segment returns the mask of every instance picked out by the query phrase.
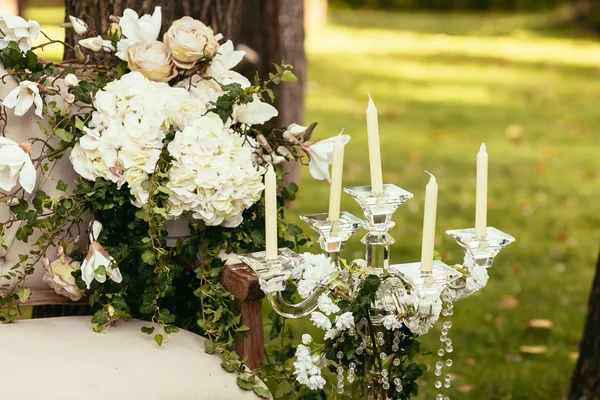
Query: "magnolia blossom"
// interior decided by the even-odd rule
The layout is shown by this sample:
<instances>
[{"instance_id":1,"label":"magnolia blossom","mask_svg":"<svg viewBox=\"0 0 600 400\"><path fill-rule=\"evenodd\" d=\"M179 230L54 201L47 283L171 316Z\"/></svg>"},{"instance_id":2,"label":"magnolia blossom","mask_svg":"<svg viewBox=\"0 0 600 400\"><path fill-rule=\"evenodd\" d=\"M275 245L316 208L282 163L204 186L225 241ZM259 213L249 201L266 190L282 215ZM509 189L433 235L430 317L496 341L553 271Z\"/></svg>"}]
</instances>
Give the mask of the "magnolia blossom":
<instances>
[{"instance_id":1,"label":"magnolia blossom","mask_svg":"<svg viewBox=\"0 0 600 400\"><path fill-rule=\"evenodd\" d=\"M214 79L219 83L224 85L232 83L239 83L243 89L252 86L249 80L239 73L231 70L234 67L240 63L246 53L240 50L235 50L232 42L229 40L220 46L217 53L211 61L210 65L206 71L206 75Z\"/></svg>"},{"instance_id":2,"label":"magnolia blossom","mask_svg":"<svg viewBox=\"0 0 600 400\"><path fill-rule=\"evenodd\" d=\"M302 337L302 343L305 345L309 345L312 341L312 336L308 334L303 334Z\"/></svg>"},{"instance_id":3,"label":"magnolia blossom","mask_svg":"<svg viewBox=\"0 0 600 400\"><path fill-rule=\"evenodd\" d=\"M329 164L330 166L333 162L333 154L334 146L338 138L337 136L311 143L305 142L301 147L306 152L309 157L309 170L312 176L316 179L321 180L325 179L330 182ZM350 140L350 136L345 134L341 136L345 146Z\"/></svg>"},{"instance_id":4,"label":"magnolia blossom","mask_svg":"<svg viewBox=\"0 0 600 400\"><path fill-rule=\"evenodd\" d=\"M308 127L303 126L295 123L291 123L286 129L283 134L283 137L288 141L293 144L298 143L308 128Z\"/></svg>"},{"instance_id":5,"label":"magnolia blossom","mask_svg":"<svg viewBox=\"0 0 600 400\"><path fill-rule=\"evenodd\" d=\"M67 297L73 301L78 301L84 295L83 291L79 289L75 282L75 278L72 276L72 272L79 270L82 264L63 254L61 254L58 259L57 259L50 264L46 259L44 263L46 270L42 278L42 280L54 289L57 294Z\"/></svg>"},{"instance_id":6,"label":"magnolia blossom","mask_svg":"<svg viewBox=\"0 0 600 400\"><path fill-rule=\"evenodd\" d=\"M35 114L41 118L43 109L43 101L39 89L38 84L29 80L25 80L19 83L19 86L10 91L2 103L6 108L13 109L16 116L22 116L30 109L32 105L35 105Z\"/></svg>"},{"instance_id":7,"label":"magnolia blossom","mask_svg":"<svg viewBox=\"0 0 600 400\"><path fill-rule=\"evenodd\" d=\"M108 253L97 241L103 226L99 221L93 220L90 236L90 244L87 255L81 266L82 278L89 289L91 284L94 279L101 283L105 282L107 276L116 283L122 282L122 275L113 258Z\"/></svg>"},{"instance_id":8,"label":"magnolia blossom","mask_svg":"<svg viewBox=\"0 0 600 400\"><path fill-rule=\"evenodd\" d=\"M341 310L340 309L336 304L334 304L330 297L328 293L323 293L318 299L318 309L327 315L329 315L333 313L337 313Z\"/></svg>"},{"instance_id":9,"label":"magnolia blossom","mask_svg":"<svg viewBox=\"0 0 600 400\"><path fill-rule=\"evenodd\" d=\"M295 279L300 279L297 286L299 295L303 298L307 298L315 289L315 288L333 273L336 269L336 267L332 260L323 254L314 254L306 252L302 255L303 261L294 268L292 274Z\"/></svg>"},{"instance_id":10,"label":"magnolia blossom","mask_svg":"<svg viewBox=\"0 0 600 400\"><path fill-rule=\"evenodd\" d=\"M168 47L173 57L175 64L181 68L190 69L199 60L212 58L219 47L218 43L211 28L199 21L185 15L183 18L175 21L164 35L163 40Z\"/></svg>"},{"instance_id":11,"label":"magnolia blossom","mask_svg":"<svg viewBox=\"0 0 600 400\"><path fill-rule=\"evenodd\" d=\"M263 124L267 121L278 115L278 111L271 105L265 102L261 101L257 95L253 95L253 101L249 103L240 105L234 105L232 117L237 121L249 125Z\"/></svg>"},{"instance_id":12,"label":"magnolia blossom","mask_svg":"<svg viewBox=\"0 0 600 400\"><path fill-rule=\"evenodd\" d=\"M211 112L200 118L193 124L176 133L174 140L166 147L173 158L173 165L169 172L169 181L166 186L172 193L169 199L171 216L179 216L185 211L192 211L193 218L202 219L207 225L231 227L238 226L242 221L242 212L259 200L264 187L262 180L263 168L257 168L253 163L253 152L242 136L235 134L228 126L224 125L220 117Z\"/></svg>"},{"instance_id":13,"label":"magnolia blossom","mask_svg":"<svg viewBox=\"0 0 600 400\"><path fill-rule=\"evenodd\" d=\"M155 41L151 42L136 43L128 48L128 68L133 71L138 71L150 80L160 82L167 82L178 74L170 54L166 45L161 42Z\"/></svg>"},{"instance_id":14,"label":"magnolia blossom","mask_svg":"<svg viewBox=\"0 0 600 400\"><path fill-rule=\"evenodd\" d=\"M154 11L152 15L147 14L141 17L132 9L125 9L122 16L119 21L122 34L125 38L121 39L117 44L117 49L116 56L125 61L128 61L128 48L134 44L139 43L153 42L157 40L161 28L162 18L161 7L155 7Z\"/></svg>"},{"instance_id":15,"label":"magnolia blossom","mask_svg":"<svg viewBox=\"0 0 600 400\"><path fill-rule=\"evenodd\" d=\"M86 24L85 23L85 22L80 19L73 16L69 16L69 19L76 34L81 35L85 34L86 33L88 29Z\"/></svg>"},{"instance_id":16,"label":"magnolia blossom","mask_svg":"<svg viewBox=\"0 0 600 400\"><path fill-rule=\"evenodd\" d=\"M396 330L401 328L402 327L402 323L399 318L395 315L387 315L383 318L382 322L384 326L387 330Z\"/></svg>"},{"instance_id":17,"label":"magnolia blossom","mask_svg":"<svg viewBox=\"0 0 600 400\"><path fill-rule=\"evenodd\" d=\"M31 20L27 21L21 17L12 15L0 15L0 34L2 35L0 38L0 49L3 49L7 47L12 40L17 43L21 51L25 52L31 49L32 39L36 39L40 32L40 26L38 22Z\"/></svg>"},{"instance_id":18,"label":"magnolia blossom","mask_svg":"<svg viewBox=\"0 0 600 400\"><path fill-rule=\"evenodd\" d=\"M30 158L32 145L28 142L19 144L7 138L0 136L0 189L9 192L15 187L18 181L21 186L28 193L32 193L35 187L36 179L36 170Z\"/></svg>"},{"instance_id":19,"label":"magnolia blossom","mask_svg":"<svg viewBox=\"0 0 600 400\"><path fill-rule=\"evenodd\" d=\"M316 327L317 327L324 330L329 330L332 326L332 324L328 317L323 314L324 313L318 312L312 312L311 315L310 319Z\"/></svg>"},{"instance_id":20,"label":"magnolia blossom","mask_svg":"<svg viewBox=\"0 0 600 400\"><path fill-rule=\"evenodd\" d=\"M75 74L71 73L70 73L65 76L64 81L67 86L77 86L79 82L79 80Z\"/></svg>"},{"instance_id":21,"label":"magnolia blossom","mask_svg":"<svg viewBox=\"0 0 600 400\"><path fill-rule=\"evenodd\" d=\"M92 37L84 39L78 41L78 44L82 47L86 48L94 52L98 52L104 50L105 52L114 51L114 48L110 40L105 40L100 36Z\"/></svg>"}]
</instances>

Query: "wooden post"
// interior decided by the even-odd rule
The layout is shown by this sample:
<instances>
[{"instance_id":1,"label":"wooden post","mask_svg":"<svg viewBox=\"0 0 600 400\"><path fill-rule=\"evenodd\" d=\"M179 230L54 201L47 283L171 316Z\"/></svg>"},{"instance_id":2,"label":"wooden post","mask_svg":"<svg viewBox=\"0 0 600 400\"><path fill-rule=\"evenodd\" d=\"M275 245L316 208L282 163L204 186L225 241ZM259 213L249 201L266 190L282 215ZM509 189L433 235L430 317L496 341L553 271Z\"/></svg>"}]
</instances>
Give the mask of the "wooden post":
<instances>
[{"instance_id":1,"label":"wooden post","mask_svg":"<svg viewBox=\"0 0 600 400\"><path fill-rule=\"evenodd\" d=\"M260 288L258 278L250 268L246 264L225 265L220 274L220 281L227 290L233 294L240 305L242 317L242 323L248 327L247 337L240 340L236 340L235 348L238 355L242 358L247 357L247 366L251 369L257 369L263 364L265 351L264 334L261 305L264 294Z\"/></svg>"}]
</instances>

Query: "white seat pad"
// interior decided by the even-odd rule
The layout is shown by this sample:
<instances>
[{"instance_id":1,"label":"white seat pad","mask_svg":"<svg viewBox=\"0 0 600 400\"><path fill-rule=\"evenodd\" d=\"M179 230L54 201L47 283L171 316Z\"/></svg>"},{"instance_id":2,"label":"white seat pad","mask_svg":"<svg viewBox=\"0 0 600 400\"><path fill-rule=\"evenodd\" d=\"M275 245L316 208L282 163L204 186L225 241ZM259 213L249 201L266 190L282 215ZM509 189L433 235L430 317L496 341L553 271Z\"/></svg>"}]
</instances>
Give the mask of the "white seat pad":
<instances>
[{"instance_id":1,"label":"white seat pad","mask_svg":"<svg viewBox=\"0 0 600 400\"><path fill-rule=\"evenodd\" d=\"M87 400L231 400L258 399L253 393L240 389L236 384L236 375L222 370L219 356L205 354L203 345L205 338L184 330L170 336L170 342L159 348L152 336L141 333L140 328L150 323L137 320L119 322L104 334L93 332L89 316L21 320L0 327L0 358L3 366L0 370L0 399Z\"/></svg>"}]
</instances>

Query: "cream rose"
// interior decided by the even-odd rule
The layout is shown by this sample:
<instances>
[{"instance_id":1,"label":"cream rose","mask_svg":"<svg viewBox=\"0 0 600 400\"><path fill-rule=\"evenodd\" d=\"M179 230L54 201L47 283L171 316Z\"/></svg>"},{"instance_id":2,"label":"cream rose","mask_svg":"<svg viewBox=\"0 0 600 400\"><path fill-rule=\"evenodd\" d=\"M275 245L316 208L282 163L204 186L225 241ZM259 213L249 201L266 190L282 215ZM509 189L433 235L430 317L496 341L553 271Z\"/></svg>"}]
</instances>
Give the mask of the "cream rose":
<instances>
[{"instance_id":1,"label":"cream rose","mask_svg":"<svg viewBox=\"0 0 600 400\"><path fill-rule=\"evenodd\" d=\"M203 23L188 16L186 16L178 20L174 21L170 28L164 35L163 41L168 46L175 63L178 67L188 69L192 67L197 61L206 58L212 58L217 52L219 45L211 28L203 24Z\"/></svg>"},{"instance_id":2,"label":"cream rose","mask_svg":"<svg viewBox=\"0 0 600 400\"><path fill-rule=\"evenodd\" d=\"M159 82L166 82L173 78L177 73L173 60L166 45L157 41L145 43L137 43L129 47L128 52L128 67L133 71L138 71L148 79Z\"/></svg>"}]
</instances>

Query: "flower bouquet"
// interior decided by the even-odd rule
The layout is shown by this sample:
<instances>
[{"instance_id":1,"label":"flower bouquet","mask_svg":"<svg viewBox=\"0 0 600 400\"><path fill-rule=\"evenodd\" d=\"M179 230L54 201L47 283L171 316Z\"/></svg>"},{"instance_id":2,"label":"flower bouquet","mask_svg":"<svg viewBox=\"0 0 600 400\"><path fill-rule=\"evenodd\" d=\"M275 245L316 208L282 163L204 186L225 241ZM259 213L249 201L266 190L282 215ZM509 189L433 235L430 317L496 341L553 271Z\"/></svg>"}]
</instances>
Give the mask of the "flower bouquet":
<instances>
[{"instance_id":1,"label":"flower bouquet","mask_svg":"<svg viewBox=\"0 0 600 400\"><path fill-rule=\"evenodd\" d=\"M155 323L142 329L161 346L180 326L208 337L207 351L221 353L226 370L239 370L241 363L233 351L233 338L245 331L232 296L220 284L217 277L227 255L264 248L264 215L262 203L264 165L308 158L311 173L318 179L328 178L333 140L310 142L314 127L294 124L282 129L265 124L279 113L267 100L273 100L273 85L296 80L291 65L279 64L266 80L256 76L252 82L233 70L245 54L201 22L187 16L173 22L161 38L161 9L157 6L153 14L140 16L128 8L121 17L111 16L109 32L97 32L83 20L72 16L65 26L76 31L76 45L61 42L76 58L53 62L39 58L35 51L54 41L31 45L41 32L39 23L8 15L0 16L0 42L3 84L15 86L2 100L0 111L0 204L11 209L0 219L0 245L4 254L17 243L26 243L29 250L10 265L0 266L0 307L7 308L0 318L6 322L14 319L30 294L24 282L37 269L44 268L43 281L60 294L76 302L86 295L92 309L95 331L106 331L116 319L138 318ZM296 226L280 224L280 245L289 247L310 242ZM17 118L39 118L40 135L12 131L8 128ZM283 171L277 167L280 205L294 198L297 185L283 186ZM76 172L78 178L64 181L52 169L60 161ZM187 224L187 233L173 240L167 230L172 221ZM42 190L52 182L52 192Z\"/></svg>"}]
</instances>

